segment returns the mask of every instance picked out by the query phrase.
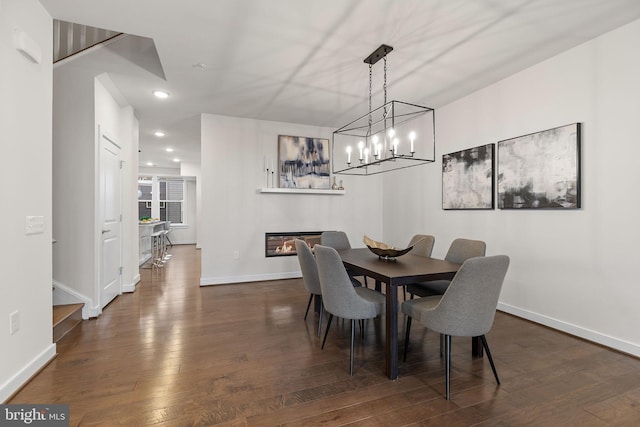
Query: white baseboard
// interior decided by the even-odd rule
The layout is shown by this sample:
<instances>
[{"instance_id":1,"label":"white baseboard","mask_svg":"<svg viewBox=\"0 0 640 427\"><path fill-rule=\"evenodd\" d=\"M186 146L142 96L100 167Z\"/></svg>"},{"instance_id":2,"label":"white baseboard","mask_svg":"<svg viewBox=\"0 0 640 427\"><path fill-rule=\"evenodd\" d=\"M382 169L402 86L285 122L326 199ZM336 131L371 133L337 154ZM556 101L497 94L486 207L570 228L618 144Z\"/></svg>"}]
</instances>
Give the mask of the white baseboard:
<instances>
[{"instance_id":1,"label":"white baseboard","mask_svg":"<svg viewBox=\"0 0 640 427\"><path fill-rule=\"evenodd\" d=\"M251 282L288 279L302 277L300 271L294 272L274 273L253 275L220 277L210 278L200 278L200 286L218 285Z\"/></svg>"},{"instance_id":2,"label":"white baseboard","mask_svg":"<svg viewBox=\"0 0 640 427\"><path fill-rule=\"evenodd\" d=\"M640 345L613 337L575 325L556 319L503 303L498 303L497 309L505 312L552 328L602 345L640 358Z\"/></svg>"},{"instance_id":3,"label":"white baseboard","mask_svg":"<svg viewBox=\"0 0 640 427\"><path fill-rule=\"evenodd\" d=\"M29 362L5 383L0 386L0 402L4 402L17 391L27 382L43 367L53 359L56 355L56 344L52 343L46 347L44 351L42 352Z\"/></svg>"},{"instance_id":4,"label":"white baseboard","mask_svg":"<svg viewBox=\"0 0 640 427\"><path fill-rule=\"evenodd\" d=\"M129 284L123 284L122 288L122 292L124 293L128 293L135 292L136 288L136 286L140 281L141 279L140 274L136 274L133 279L133 283Z\"/></svg>"},{"instance_id":5,"label":"white baseboard","mask_svg":"<svg viewBox=\"0 0 640 427\"><path fill-rule=\"evenodd\" d=\"M76 299L76 302L81 302L85 304L82 310L82 318L86 320L93 317L97 317L101 314L101 310L99 306L95 304L91 299L79 293L75 290L71 288L60 282L53 280L53 284L57 291L61 291Z\"/></svg>"}]
</instances>

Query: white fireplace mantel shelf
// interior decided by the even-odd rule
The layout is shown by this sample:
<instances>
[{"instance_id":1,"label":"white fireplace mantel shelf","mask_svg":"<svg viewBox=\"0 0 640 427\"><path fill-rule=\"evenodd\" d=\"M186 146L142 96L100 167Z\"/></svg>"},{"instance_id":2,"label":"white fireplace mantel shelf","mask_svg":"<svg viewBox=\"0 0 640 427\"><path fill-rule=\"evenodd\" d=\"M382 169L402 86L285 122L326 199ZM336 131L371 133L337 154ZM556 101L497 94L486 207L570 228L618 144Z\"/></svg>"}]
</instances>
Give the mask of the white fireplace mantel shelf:
<instances>
[{"instance_id":1,"label":"white fireplace mantel shelf","mask_svg":"<svg viewBox=\"0 0 640 427\"><path fill-rule=\"evenodd\" d=\"M270 194L304 194L327 195L342 195L346 194L346 190L317 189L288 188L259 188L257 193Z\"/></svg>"}]
</instances>

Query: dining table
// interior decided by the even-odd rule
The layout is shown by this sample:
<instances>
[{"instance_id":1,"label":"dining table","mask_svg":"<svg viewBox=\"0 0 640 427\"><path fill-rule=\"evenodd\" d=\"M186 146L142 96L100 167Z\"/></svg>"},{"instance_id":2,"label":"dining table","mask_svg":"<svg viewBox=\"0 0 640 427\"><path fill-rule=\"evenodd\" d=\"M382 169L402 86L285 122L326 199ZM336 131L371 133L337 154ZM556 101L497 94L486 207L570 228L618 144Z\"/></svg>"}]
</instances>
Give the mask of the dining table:
<instances>
[{"instance_id":1,"label":"dining table","mask_svg":"<svg viewBox=\"0 0 640 427\"><path fill-rule=\"evenodd\" d=\"M413 283L445 279L449 280L453 278L461 265L440 259L424 257L409 253L396 258L388 259L377 256L367 248L353 248L337 250L347 271L367 276L375 280L377 290L381 290L383 283L385 287L386 304L385 321L386 326L385 355L385 373L392 380L398 379L398 288ZM472 353L477 357L482 357L482 346L480 342L474 339L472 346Z\"/></svg>"}]
</instances>

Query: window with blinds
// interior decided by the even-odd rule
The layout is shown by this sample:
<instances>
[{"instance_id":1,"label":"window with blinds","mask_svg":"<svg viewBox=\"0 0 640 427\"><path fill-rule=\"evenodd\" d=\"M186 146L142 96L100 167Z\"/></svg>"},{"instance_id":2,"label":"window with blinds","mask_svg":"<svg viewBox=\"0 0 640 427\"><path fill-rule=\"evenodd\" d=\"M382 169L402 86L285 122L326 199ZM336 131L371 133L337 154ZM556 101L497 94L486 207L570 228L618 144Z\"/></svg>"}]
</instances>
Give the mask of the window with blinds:
<instances>
[{"instance_id":1,"label":"window with blinds","mask_svg":"<svg viewBox=\"0 0 640 427\"><path fill-rule=\"evenodd\" d=\"M164 180L159 180L160 198L160 221L169 221L173 224L183 224L184 186L185 184L184 180Z\"/></svg>"},{"instance_id":2,"label":"window with blinds","mask_svg":"<svg viewBox=\"0 0 640 427\"><path fill-rule=\"evenodd\" d=\"M155 199L155 201L152 193L153 185L151 179L146 177L140 177L138 184L138 201L139 219L152 217L152 205L157 202L156 209L159 208L159 220L164 221L169 221L173 224L184 224L184 211L186 203L185 196L186 181L182 179L157 178L159 193Z\"/></svg>"},{"instance_id":3,"label":"window with blinds","mask_svg":"<svg viewBox=\"0 0 640 427\"><path fill-rule=\"evenodd\" d=\"M152 213L151 211L152 195L152 185L151 180L143 180L138 180L138 206L139 212L138 219L146 218L150 218Z\"/></svg>"}]
</instances>

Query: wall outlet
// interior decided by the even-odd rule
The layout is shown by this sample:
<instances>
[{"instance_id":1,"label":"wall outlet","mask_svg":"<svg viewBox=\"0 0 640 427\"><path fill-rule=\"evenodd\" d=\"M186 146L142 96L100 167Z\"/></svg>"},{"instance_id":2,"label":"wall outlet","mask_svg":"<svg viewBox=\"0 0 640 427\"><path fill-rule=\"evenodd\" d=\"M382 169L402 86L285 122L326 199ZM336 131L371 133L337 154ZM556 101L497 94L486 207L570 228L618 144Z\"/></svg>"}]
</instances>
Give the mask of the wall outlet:
<instances>
[{"instance_id":1,"label":"wall outlet","mask_svg":"<svg viewBox=\"0 0 640 427\"><path fill-rule=\"evenodd\" d=\"M238 250L234 250L233 255L233 259L239 259L239 252Z\"/></svg>"},{"instance_id":2,"label":"wall outlet","mask_svg":"<svg viewBox=\"0 0 640 427\"><path fill-rule=\"evenodd\" d=\"M19 330L20 326L20 320L19 311L15 311L10 314L10 334L12 335L16 333Z\"/></svg>"}]
</instances>

